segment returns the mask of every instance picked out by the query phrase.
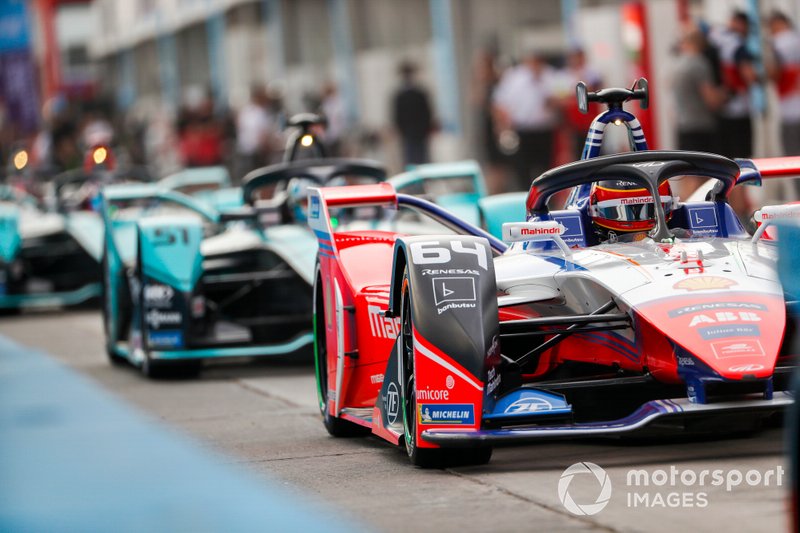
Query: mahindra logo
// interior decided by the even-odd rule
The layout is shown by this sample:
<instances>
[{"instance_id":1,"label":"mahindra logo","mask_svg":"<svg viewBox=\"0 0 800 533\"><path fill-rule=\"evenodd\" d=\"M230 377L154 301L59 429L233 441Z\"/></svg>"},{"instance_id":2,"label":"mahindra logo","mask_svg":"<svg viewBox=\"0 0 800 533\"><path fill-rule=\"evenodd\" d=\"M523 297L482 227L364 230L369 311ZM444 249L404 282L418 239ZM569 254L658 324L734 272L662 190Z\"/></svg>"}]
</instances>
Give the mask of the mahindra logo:
<instances>
[{"instance_id":1,"label":"mahindra logo","mask_svg":"<svg viewBox=\"0 0 800 533\"><path fill-rule=\"evenodd\" d=\"M560 227L548 227L546 228L521 228L520 233L522 235L549 235L560 234Z\"/></svg>"},{"instance_id":2,"label":"mahindra logo","mask_svg":"<svg viewBox=\"0 0 800 533\"><path fill-rule=\"evenodd\" d=\"M653 201L652 196L648 196L644 197L622 198L621 197L620 202L621 205L634 205L652 203Z\"/></svg>"}]
</instances>

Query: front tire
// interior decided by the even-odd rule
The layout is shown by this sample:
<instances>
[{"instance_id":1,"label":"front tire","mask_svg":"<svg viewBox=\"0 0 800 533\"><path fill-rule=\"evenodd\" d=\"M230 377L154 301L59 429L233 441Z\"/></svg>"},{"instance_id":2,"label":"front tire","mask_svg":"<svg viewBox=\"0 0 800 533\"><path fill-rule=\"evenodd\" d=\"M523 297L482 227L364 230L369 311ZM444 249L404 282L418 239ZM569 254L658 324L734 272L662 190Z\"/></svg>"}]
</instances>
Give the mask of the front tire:
<instances>
[{"instance_id":1,"label":"front tire","mask_svg":"<svg viewBox=\"0 0 800 533\"><path fill-rule=\"evenodd\" d=\"M492 452L492 447L460 448L419 448L417 441L417 410L413 342L413 318L408 271L404 273L402 285L402 326L401 330L403 357L403 412L404 438L406 451L412 464L422 468L443 468L453 466L476 465L487 464L491 458Z\"/></svg>"}]
</instances>

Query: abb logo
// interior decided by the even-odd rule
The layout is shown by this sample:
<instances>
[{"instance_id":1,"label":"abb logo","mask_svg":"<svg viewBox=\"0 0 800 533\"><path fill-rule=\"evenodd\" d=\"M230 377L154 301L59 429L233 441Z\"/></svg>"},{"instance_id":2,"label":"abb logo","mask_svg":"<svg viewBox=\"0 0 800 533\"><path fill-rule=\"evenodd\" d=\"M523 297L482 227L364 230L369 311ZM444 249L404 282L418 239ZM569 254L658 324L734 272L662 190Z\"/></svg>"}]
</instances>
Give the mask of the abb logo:
<instances>
[{"instance_id":1,"label":"abb logo","mask_svg":"<svg viewBox=\"0 0 800 533\"><path fill-rule=\"evenodd\" d=\"M553 235L562 233L560 227L539 227L529 228L523 227L520 231L520 235L528 236L545 235Z\"/></svg>"}]
</instances>

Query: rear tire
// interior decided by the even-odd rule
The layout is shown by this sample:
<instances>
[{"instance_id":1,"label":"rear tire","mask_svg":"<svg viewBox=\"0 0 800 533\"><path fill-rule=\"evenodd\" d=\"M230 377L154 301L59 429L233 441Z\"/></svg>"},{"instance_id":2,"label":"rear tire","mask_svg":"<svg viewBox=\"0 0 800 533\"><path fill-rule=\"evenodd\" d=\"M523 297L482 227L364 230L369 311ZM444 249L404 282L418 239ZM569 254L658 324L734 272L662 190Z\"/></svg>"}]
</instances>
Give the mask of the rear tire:
<instances>
[{"instance_id":1,"label":"rear tire","mask_svg":"<svg viewBox=\"0 0 800 533\"><path fill-rule=\"evenodd\" d=\"M348 438L368 435L371 432L369 428L353 423L330 414L328 408L328 389L327 340L326 335L325 312L321 278L317 276L314 290L314 306L313 310L315 375L318 389L319 408L323 419L323 424L330 435L340 438Z\"/></svg>"},{"instance_id":2,"label":"rear tire","mask_svg":"<svg viewBox=\"0 0 800 533\"><path fill-rule=\"evenodd\" d=\"M413 349L413 318L411 308L411 298L409 288L409 279L407 269L404 273L402 285L402 317L401 338L403 354L403 382L404 386L403 409L404 440L407 454L412 464L422 468L443 468L455 466L480 465L488 463L492 455L492 447L460 448L420 448L417 444L417 411Z\"/></svg>"}]
</instances>

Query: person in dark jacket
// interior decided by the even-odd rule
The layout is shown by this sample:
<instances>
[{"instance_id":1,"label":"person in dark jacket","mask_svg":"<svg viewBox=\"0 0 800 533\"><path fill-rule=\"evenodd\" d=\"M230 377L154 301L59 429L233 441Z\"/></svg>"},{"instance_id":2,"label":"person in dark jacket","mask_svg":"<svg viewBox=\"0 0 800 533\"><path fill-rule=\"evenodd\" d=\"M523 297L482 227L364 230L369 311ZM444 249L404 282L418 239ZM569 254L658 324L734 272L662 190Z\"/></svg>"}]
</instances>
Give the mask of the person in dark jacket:
<instances>
[{"instance_id":1,"label":"person in dark jacket","mask_svg":"<svg viewBox=\"0 0 800 533\"><path fill-rule=\"evenodd\" d=\"M405 62L400 65L400 73L402 80L402 84L393 97L393 123L399 134L402 142L404 165L410 165L422 164L429 162L429 138L434 128L433 114L427 92L416 83L416 64Z\"/></svg>"}]
</instances>

